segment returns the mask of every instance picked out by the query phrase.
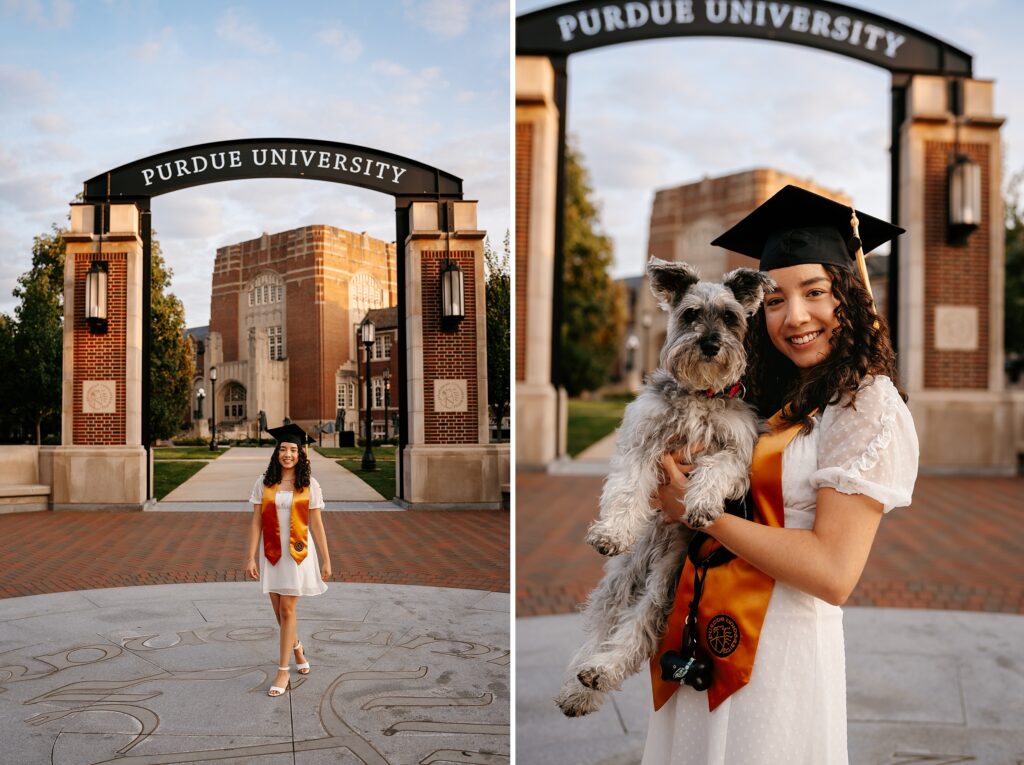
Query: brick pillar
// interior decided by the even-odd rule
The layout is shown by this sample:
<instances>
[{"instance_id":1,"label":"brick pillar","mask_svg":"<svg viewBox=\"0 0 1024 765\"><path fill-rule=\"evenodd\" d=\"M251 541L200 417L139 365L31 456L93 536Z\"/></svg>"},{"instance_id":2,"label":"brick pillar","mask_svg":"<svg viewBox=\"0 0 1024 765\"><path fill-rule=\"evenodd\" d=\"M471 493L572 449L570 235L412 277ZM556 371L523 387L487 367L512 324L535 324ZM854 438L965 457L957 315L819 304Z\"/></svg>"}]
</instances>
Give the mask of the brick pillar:
<instances>
[{"instance_id":1,"label":"brick pillar","mask_svg":"<svg viewBox=\"0 0 1024 765\"><path fill-rule=\"evenodd\" d=\"M93 205L76 204L72 205L70 230L66 232L64 341L63 346L62 445L54 450L53 500L54 510L141 510L146 505L146 453L141 443L142 317L142 275L143 257L139 210L132 204L110 205L109 230L100 236L95 225L97 210ZM107 303L108 325L106 334L93 334L85 320L85 276L94 260L108 263Z\"/></svg>"},{"instance_id":2,"label":"brick pillar","mask_svg":"<svg viewBox=\"0 0 1024 765\"><path fill-rule=\"evenodd\" d=\"M515 252L516 284L515 307L516 339L515 371L516 388L515 421L517 466L544 467L564 453L567 405L559 406L559 393L551 382L552 308L554 296L555 227L559 116L555 100L555 72L548 58L519 56L516 60L516 233Z\"/></svg>"},{"instance_id":3,"label":"brick pillar","mask_svg":"<svg viewBox=\"0 0 1024 765\"><path fill-rule=\"evenodd\" d=\"M477 230L476 202L454 202L453 231L441 231L438 202L415 202L409 208L409 235L405 245L406 271L406 341L408 401L409 443L404 450L402 463L406 496L398 500L405 506L423 508L500 508L502 487L509 483L509 445L489 443L487 396L485 285L483 246L485 232ZM465 318L453 331L441 327L440 274L444 261L453 259L464 272Z\"/></svg>"},{"instance_id":4,"label":"brick pillar","mask_svg":"<svg viewBox=\"0 0 1024 765\"><path fill-rule=\"evenodd\" d=\"M908 89L907 117L901 128L900 207L899 224L908 229L900 248L899 320L900 372L920 436L922 469L943 472L1015 472L1016 456L1013 446L1011 401L1005 387L1003 367L1003 303L1004 249L1000 129L1004 119L993 115L993 82L966 79L959 132L950 101L950 83L941 76L915 76ZM982 178L982 223L963 246L947 242L948 198L947 170L958 142L960 151L980 165Z\"/></svg>"}]
</instances>

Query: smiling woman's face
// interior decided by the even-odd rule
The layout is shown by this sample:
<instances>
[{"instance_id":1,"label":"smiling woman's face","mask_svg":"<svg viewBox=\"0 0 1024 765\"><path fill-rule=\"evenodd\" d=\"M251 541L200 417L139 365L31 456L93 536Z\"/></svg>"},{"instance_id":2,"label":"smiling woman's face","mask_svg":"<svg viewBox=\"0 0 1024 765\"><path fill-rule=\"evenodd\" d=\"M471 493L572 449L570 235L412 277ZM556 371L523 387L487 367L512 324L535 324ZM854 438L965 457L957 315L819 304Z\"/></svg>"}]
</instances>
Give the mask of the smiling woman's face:
<instances>
[{"instance_id":1,"label":"smiling woman's face","mask_svg":"<svg viewBox=\"0 0 1024 765\"><path fill-rule=\"evenodd\" d=\"M278 448L278 459L283 468L289 468L293 467L297 464L299 453L299 447L295 444L287 442L280 444Z\"/></svg>"},{"instance_id":2,"label":"smiling woman's face","mask_svg":"<svg viewBox=\"0 0 1024 765\"><path fill-rule=\"evenodd\" d=\"M820 364L831 352L830 340L833 330L839 326L835 311L839 304L833 293L831 278L821 264L802 264L769 271L779 288L763 298L767 330L774 346L799 368L804 369Z\"/></svg>"}]
</instances>

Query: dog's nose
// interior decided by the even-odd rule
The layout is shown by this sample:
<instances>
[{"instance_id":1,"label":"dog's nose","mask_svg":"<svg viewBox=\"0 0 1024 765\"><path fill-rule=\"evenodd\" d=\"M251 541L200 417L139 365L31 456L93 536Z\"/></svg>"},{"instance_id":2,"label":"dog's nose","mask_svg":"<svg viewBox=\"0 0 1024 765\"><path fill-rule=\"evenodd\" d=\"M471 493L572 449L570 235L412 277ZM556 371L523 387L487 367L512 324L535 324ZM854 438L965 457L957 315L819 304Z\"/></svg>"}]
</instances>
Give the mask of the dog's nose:
<instances>
[{"instance_id":1,"label":"dog's nose","mask_svg":"<svg viewBox=\"0 0 1024 765\"><path fill-rule=\"evenodd\" d=\"M707 338L700 340L699 345L700 349L706 356L711 357L715 356L718 352L720 348L720 344L714 339Z\"/></svg>"}]
</instances>

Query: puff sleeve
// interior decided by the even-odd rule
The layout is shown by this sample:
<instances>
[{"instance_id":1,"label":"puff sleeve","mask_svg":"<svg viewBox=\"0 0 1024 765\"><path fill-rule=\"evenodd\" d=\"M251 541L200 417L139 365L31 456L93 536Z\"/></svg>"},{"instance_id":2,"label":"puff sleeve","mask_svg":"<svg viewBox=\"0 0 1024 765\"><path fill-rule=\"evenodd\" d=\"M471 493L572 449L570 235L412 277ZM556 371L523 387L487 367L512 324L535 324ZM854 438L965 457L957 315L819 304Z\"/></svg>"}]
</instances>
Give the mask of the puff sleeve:
<instances>
[{"instance_id":1,"label":"puff sleeve","mask_svg":"<svg viewBox=\"0 0 1024 765\"><path fill-rule=\"evenodd\" d=\"M255 483L251 493L249 501L251 504L258 505L262 504L263 484L264 474L261 474Z\"/></svg>"},{"instance_id":2,"label":"puff sleeve","mask_svg":"<svg viewBox=\"0 0 1024 765\"><path fill-rule=\"evenodd\" d=\"M858 392L854 407L843 404L828 406L822 415L818 454L818 470L810 477L813 488L830 487L844 494L863 494L881 503L885 512L910 504L918 470L919 444L910 412L889 377L881 376L867 379Z\"/></svg>"},{"instance_id":3,"label":"puff sleeve","mask_svg":"<svg viewBox=\"0 0 1024 765\"><path fill-rule=\"evenodd\" d=\"M309 505L310 509L318 508L323 509L325 506L322 490L317 480L311 477L310 490L310 501Z\"/></svg>"}]
</instances>

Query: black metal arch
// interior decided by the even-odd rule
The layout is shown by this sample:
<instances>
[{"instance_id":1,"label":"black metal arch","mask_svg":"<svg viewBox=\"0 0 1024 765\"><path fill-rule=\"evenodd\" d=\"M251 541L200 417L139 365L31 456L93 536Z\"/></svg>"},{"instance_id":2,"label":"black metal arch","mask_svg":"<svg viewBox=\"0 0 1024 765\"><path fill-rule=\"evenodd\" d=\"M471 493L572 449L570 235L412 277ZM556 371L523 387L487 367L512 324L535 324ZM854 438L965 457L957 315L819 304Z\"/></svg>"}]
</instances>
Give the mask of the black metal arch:
<instances>
[{"instance_id":1,"label":"black metal arch","mask_svg":"<svg viewBox=\"0 0 1024 765\"><path fill-rule=\"evenodd\" d=\"M210 183L263 178L290 178L325 181L360 187L391 195L395 198L397 264L399 377L403 380L399 398L399 454L408 443L408 372L405 345L406 320L405 263L401 250L409 233L408 209L414 201L450 201L463 199L462 178L420 162L391 153L355 145L321 140L276 138L272 139L243 139L208 143L167 151L128 163L93 177L84 184L83 203L97 206L93 233L109 233L108 206L113 203L133 203L140 211L140 230L143 243L143 276L142 319L146 328L151 326L151 272L152 244L151 197ZM148 454L150 446L149 420L150 404L150 332L142 332L142 440ZM404 470L397 469L398 496L404 497ZM152 493L151 477L147 468L147 501Z\"/></svg>"},{"instance_id":2,"label":"black metal arch","mask_svg":"<svg viewBox=\"0 0 1024 765\"><path fill-rule=\"evenodd\" d=\"M933 36L887 17L826 0L784 3L761 0L575 0L521 15L516 20L517 55L567 56L577 52L626 42L672 37L703 36L730 36L786 42L826 50L877 65L893 72L971 76L973 60L969 54Z\"/></svg>"},{"instance_id":3,"label":"black metal arch","mask_svg":"<svg viewBox=\"0 0 1024 765\"><path fill-rule=\"evenodd\" d=\"M454 175L405 157L357 145L318 140L279 139L248 139L214 142L167 151L114 168L85 182L84 201L93 202L147 198L208 183L259 178L291 178L319 180L357 186L399 197L462 198L462 180Z\"/></svg>"}]
</instances>

